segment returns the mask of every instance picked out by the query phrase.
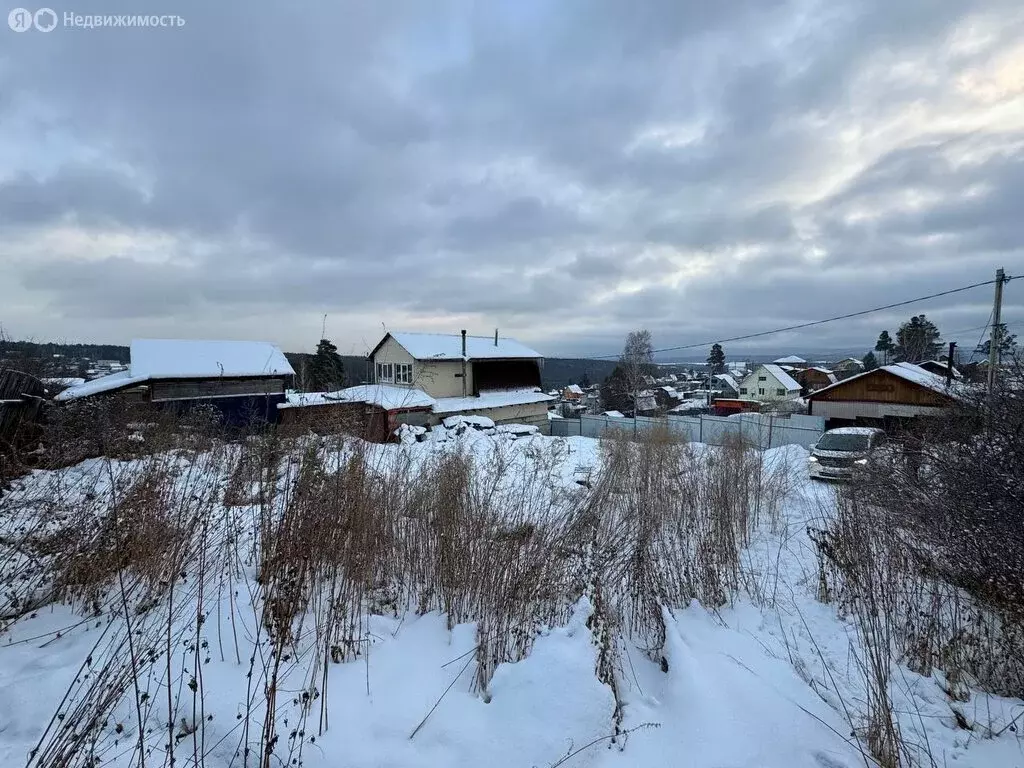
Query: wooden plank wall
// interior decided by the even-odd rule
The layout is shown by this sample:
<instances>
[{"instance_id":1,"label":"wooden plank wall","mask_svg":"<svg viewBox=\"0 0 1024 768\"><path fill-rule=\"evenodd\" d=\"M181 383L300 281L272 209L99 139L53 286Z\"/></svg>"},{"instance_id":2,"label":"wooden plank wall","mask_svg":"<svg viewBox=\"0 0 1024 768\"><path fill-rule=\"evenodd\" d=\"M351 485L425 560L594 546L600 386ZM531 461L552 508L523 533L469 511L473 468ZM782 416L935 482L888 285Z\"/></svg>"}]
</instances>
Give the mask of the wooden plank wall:
<instances>
[{"instance_id":1,"label":"wooden plank wall","mask_svg":"<svg viewBox=\"0 0 1024 768\"><path fill-rule=\"evenodd\" d=\"M944 395L908 381L883 370L879 369L857 379L846 382L821 394L812 394L812 398L817 401L847 402L852 401L911 405L920 406L947 406L951 400Z\"/></svg>"}]
</instances>

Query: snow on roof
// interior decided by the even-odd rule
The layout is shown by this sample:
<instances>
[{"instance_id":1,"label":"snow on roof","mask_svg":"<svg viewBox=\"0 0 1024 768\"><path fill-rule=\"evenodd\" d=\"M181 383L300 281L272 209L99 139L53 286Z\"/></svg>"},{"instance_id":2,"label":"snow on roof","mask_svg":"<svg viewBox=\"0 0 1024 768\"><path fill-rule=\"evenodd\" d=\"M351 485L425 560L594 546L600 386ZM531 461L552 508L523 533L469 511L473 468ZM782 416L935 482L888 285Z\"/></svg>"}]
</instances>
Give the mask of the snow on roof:
<instances>
[{"instance_id":1,"label":"snow on roof","mask_svg":"<svg viewBox=\"0 0 1024 768\"><path fill-rule=\"evenodd\" d=\"M860 435L870 435L883 433L884 431L878 428L868 427L843 427L829 430L824 434L837 434Z\"/></svg>"},{"instance_id":2,"label":"snow on roof","mask_svg":"<svg viewBox=\"0 0 1024 768\"><path fill-rule=\"evenodd\" d=\"M571 384L565 388L567 391L574 394L583 394L583 389L579 385L575 384Z\"/></svg>"},{"instance_id":3,"label":"snow on roof","mask_svg":"<svg viewBox=\"0 0 1024 768\"><path fill-rule=\"evenodd\" d=\"M606 417L613 418L625 418L624 414L617 410L611 410L607 411L603 411L601 415Z\"/></svg>"},{"instance_id":4,"label":"snow on roof","mask_svg":"<svg viewBox=\"0 0 1024 768\"><path fill-rule=\"evenodd\" d=\"M86 379L78 377L54 377L52 378L44 378L41 380L44 385L53 386L61 386L66 387L79 386L85 383Z\"/></svg>"},{"instance_id":5,"label":"snow on roof","mask_svg":"<svg viewBox=\"0 0 1024 768\"><path fill-rule=\"evenodd\" d=\"M948 387L944 377L932 373L911 363L901 362L856 375L812 393L814 397L838 387L852 382L881 370L938 393L955 397L957 387Z\"/></svg>"},{"instance_id":6,"label":"snow on roof","mask_svg":"<svg viewBox=\"0 0 1024 768\"><path fill-rule=\"evenodd\" d=\"M433 407L433 413L456 413L466 411L472 411L516 405L521 405L551 401L555 399L536 388L526 388L528 389L502 390L482 392L476 397L460 397L438 398Z\"/></svg>"},{"instance_id":7,"label":"snow on roof","mask_svg":"<svg viewBox=\"0 0 1024 768\"><path fill-rule=\"evenodd\" d=\"M765 369L778 381L781 386L785 387L787 391L801 390L801 385L790 376L781 368L777 365L773 364L767 364L762 366Z\"/></svg>"},{"instance_id":8,"label":"snow on roof","mask_svg":"<svg viewBox=\"0 0 1024 768\"><path fill-rule=\"evenodd\" d=\"M725 383L732 389L737 391L739 390L739 386L737 382L733 376L729 374L716 374L714 378Z\"/></svg>"},{"instance_id":9,"label":"snow on roof","mask_svg":"<svg viewBox=\"0 0 1024 768\"><path fill-rule=\"evenodd\" d=\"M266 342L156 339L136 339L131 342L129 370L132 376L156 379L214 377L241 377L275 375L294 375L294 371L279 347Z\"/></svg>"},{"instance_id":10,"label":"snow on roof","mask_svg":"<svg viewBox=\"0 0 1024 768\"><path fill-rule=\"evenodd\" d=\"M800 357L795 355L791 355L773 361L774 364L791 364L789 365L798 364L806 364L807 361Z\"/></svg>"},{"instance_id":11,"label":"snow on roof","mask_svg":"<svg viewBox=\"0 0 1024 768\"><path fill-rule=\"evenodd\" d=\"M344 402L361 402L376 405L386 410L417 409L431 408L437 402L422 390L381 384L369 384L356 386L332 392L306 393L287 393L287 403L279 404L279 408L303 407L325 405Z\"/></svg>"},{"instance_id":12,"label":"snow on roof","mask_svg":"<svg viewBox=\"0 0 1024 768\"><path fill-rule=\"evenodd\" d=\"M405 332L393 332L388 334L416 359L462 360L461 334L440 334ZM466 356L468 360L483 359L526 358L535 359L543 358L541 354L511 338L499 338L496 346L493 336L466 336Z\"/></svg>"},{"instance_id":13,"label":"snow on roof","mask_svg":"<svg viewBox=\"0 0 1024 768\"><path fill-rule=\"evenodd\" d=\"M53 398L57 401L69 401L84 397L111 391L135 385L146 381L147 377L132 376L130 371L119 372L96 378L78 385L73 386L58 393Z\"/></svg>"},{"instance_id":14,"label":"snow on roof","mask_svg":"<svg viewBox=\"0 0 1024 768\"><path fill-rule=\"evenodd\" d=\"M210 378L217 377L248 377L274 375L293 375L294 371L279 348L266 342L189 340L140 339L132 341L130 351L131 361L126 369L71 387L55 396L55 400L66 401L123 388L153 379Z\"/></svg>"}]
</instances>

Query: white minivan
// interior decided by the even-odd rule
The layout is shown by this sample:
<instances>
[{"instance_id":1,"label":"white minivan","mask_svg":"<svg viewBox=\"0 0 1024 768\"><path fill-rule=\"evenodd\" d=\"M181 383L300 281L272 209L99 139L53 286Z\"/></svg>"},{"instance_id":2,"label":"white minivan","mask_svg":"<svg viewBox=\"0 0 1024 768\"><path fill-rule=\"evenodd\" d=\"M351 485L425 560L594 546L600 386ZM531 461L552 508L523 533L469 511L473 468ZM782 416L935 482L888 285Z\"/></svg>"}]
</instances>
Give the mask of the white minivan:
<instances>
[{"instance_id":1,"label":"white minivan","mask_svg":"<svg viewBox=\"0 0 1024 768\"><path fill-rule=\"evenodd\" d=\"M845 427L827 431L811 448L811 454L808 460L810 478L839 480L851 477L856 467L866 465L870 453L883 441L885 434L881 429L865 427Z\"/></svg>"}]
</instances>

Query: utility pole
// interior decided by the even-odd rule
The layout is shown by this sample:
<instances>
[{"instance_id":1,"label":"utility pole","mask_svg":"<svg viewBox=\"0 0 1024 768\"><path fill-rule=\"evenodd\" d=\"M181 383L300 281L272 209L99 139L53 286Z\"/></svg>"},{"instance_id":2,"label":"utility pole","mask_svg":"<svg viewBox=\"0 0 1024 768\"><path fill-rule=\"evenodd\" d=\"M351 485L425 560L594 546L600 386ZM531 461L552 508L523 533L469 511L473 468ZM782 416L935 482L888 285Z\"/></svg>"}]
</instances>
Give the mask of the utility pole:
<instances>
[{"instance_id":1,"label":"utility pole","mask_svg":"<svg viewBox=\"0 0 1024 768\"><path fill-rule=\"evenodd\" d=\"M951 386L954 376L954 361L955 351L957 344L956 342L950 342L947 362L946 383L947 387Z\"/></svg>"},{"instance_id":2,"label":"utility pole","mask_svg":"<svg viewBox=\"0 0 1024 768\"><path fill-rule=\"evenodd\" d=\"M994 392L996 381L996 372L1000 363L1001 327L1001 309L1003 293L1003 285L1005 281L1005 273L1003 268L999 268L996 273L996 278L992 325L990 340L989 366L987 386L989 394Z\"/></svg>"}]
</instances>

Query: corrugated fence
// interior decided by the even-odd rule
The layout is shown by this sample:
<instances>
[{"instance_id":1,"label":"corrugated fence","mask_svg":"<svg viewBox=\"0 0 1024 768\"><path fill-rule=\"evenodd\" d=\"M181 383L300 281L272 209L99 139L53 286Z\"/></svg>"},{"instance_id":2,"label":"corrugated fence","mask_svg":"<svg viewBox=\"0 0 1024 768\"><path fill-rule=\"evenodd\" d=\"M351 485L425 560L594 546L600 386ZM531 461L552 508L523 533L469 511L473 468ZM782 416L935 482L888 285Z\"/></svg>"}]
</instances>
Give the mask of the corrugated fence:
<instances>
[{"instance_id":1,"label":"corrugated fence","mask_svg":"<svg viewBox=\"0 0 1024 768\"><path fill-rule=\"evenodd\" d=\"M550 433L554 436L570 436L599 437L611 430L621 431L638 436L648 431L665 428L691 442L721 445L731 440L741 439L760 450L788 445L807 446L816 442L824 431L824 418L804 415L777 416L751 413L728 417L703 416L658 418L640 417L634 419L597 416L583 416L579 419L552 420Z\"/></svg>"}]
</instances>

